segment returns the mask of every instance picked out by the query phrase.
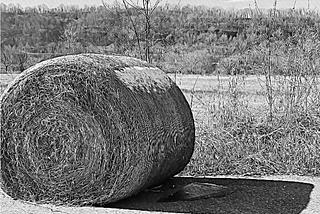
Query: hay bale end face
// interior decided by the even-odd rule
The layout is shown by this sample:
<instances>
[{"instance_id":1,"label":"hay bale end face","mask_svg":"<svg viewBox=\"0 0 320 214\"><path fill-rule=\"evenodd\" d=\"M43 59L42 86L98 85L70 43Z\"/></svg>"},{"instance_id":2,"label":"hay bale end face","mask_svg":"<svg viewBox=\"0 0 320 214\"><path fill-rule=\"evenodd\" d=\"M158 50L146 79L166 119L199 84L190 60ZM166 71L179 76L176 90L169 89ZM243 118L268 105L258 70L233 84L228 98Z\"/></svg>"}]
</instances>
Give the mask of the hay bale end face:
<instances>
[{"instance_id":1,"label":"hay bale end face","mask_svg":"<svg viewBox=\"0 0 320 214\"><path fill-rule=\"evenodd\" d=\"M193 152L195 136L194 123L190 107L179 89L163 71L144 62L133 58L95 54L81 54L60 57L42 62L26 70L10 85L0 98L0 143L1 149L0 158L0 179L3 190L12 197L23 200L57 204L75 204L79 205L109 203L132 195L148 187L159 184L168 178L180 172L188 162Z\"/></svg>"}]
</instances>

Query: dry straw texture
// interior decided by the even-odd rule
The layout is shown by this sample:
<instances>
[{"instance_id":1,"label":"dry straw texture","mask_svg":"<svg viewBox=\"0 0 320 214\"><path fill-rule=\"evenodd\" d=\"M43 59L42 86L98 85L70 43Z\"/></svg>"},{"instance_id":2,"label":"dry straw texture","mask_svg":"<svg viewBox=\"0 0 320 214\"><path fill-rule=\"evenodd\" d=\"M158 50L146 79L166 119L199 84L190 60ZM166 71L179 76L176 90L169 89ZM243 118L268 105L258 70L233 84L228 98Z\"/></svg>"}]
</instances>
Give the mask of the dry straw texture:
<instances>
[{"instance_id":1,"label":"dry straw texture","mask_svg":"<svg viewBox=\"0 0 320 214\"><path fill-rule=\"evenodd\" d=\"M194 122L190 108L179 88L159 69L139 60L127 57L101 55L97 54L82 54L61 57L42 62L28 69L9 86L0 99L1 103L1 139L0 143L1 149L1 181L3 190L14 198L45 203L82 205L108 203L130 196L147 187L158 184L181 171L189 161L194 147Z\"/></svg>"}]
</instances>

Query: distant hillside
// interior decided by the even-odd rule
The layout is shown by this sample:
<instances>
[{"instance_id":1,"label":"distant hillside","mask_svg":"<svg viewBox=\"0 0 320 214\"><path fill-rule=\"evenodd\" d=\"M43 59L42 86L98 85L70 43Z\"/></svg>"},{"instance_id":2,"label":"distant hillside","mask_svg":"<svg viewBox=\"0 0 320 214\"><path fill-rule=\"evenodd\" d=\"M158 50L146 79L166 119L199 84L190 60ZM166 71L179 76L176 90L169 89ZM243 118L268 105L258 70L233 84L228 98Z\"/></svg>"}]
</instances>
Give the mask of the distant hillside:
<instances>
[{"instance_id":1,"label":"distant hillside","mask_svg":"<svg viewBox=\"0 0 320 214\"><path fill-rule=\"evenodd\" d=\"M283 40L293 36L302 28L316 32L319 28L320 19L318 13L302 10L292 10L262 11L258 9L226 10L216 7L215 8L186 6L180 7L169 5L158 6L150 17L150 27L146 30L146 21L143 11L131 7L126 9L120 5L111 5L81 8L74 6L61 6L49 9L46 5L24 8L18 5L11 4L7 5L1 3L1 45L2 53L1 58L2 70L22 70L39 61L56 56L75 53L92 52L127 55L144 59L146 48L150 49L148 53L152 62L171 71L179 69L177 60L170 68L163 62L170 61L178 55L188 61L198 60L186 58L199 55L208 61L197 71L191 65L190 72L211 72L221 59L244 51L262 43L271 37Z\"/></svg>"}]
</instances>

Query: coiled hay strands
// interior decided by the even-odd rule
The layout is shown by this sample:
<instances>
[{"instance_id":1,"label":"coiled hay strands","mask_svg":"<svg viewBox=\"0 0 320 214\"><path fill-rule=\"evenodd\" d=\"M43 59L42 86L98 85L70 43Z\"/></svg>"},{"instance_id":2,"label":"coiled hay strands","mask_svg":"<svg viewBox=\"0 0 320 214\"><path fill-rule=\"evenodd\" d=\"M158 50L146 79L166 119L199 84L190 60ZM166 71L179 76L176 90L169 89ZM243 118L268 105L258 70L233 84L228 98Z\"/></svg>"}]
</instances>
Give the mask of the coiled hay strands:
<instances>
[{"instance_id":1,"label":"coiled hay strands","mask_svg":"<svg viewBox=\"0 0 320 214\"><path fill-rule=\"evenodd\" d=\"M189 105L178 87L163 71L147 63L130 57L112 56L97 54L81 54L55 58L39 63L23 72L6 90L0 98L1 165L0 178L2 189L13 198L43 203L85 205L89 204L105 204L130 196L148 187L159 184L168 178L180 172L190 160L194 147L195 134L193 117Z\"/></svg>"}]
</instances>

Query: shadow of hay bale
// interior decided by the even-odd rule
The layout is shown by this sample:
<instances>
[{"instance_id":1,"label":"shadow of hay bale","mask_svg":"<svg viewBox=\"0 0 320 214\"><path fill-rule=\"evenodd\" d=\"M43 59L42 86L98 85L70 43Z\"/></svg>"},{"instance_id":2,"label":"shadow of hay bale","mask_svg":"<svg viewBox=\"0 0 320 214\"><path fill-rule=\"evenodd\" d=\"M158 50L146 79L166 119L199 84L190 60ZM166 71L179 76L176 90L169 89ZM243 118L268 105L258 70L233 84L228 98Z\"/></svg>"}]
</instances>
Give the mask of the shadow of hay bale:
<instances>
[{"instance_id":1,"label":"shadow of hay bale","mask_svg":"<svg viewBox=\"0 0 320 214\"><path fill-rule=\"evenodd\" d=\"M313 184L301 182L259 179L231 178L207 178L175 177L165 182L163 186L157 192L150 188L134 196L106 205L101 204L100 207L124 209L147 211L156 212L154 211L181 213L210 213L214 214L219 213L264 213L268 214L281 213L301 213L307 206L310 201L310 195L314 188ZM204 188L203 195L209 189L208 184L212 184L213 188L206 197L191 198L191 200L185 200L186 194L181 194L181 190L188 189L189 193L186 195L199 195L200 192L198 188ZM220 189L218 194L211 194L217 190L215 189L218 184ZM168 196L175 196L175 198L168 198ZM190 189L190 186L197 187ZM199 186L203 183L203 187Z\"/></svg>"},{"instance_id":2,"label":"shadow of hay bale","mask_svg":"<svg viewBox=\"0 0 320 214\"><path fill-rule=\"evenodd\" d=\"M85 204L108 203L130 196L148 187L159 184L168 178L180 172L188 162L193 152L195 134L193 117L189 106L180 90L163 71L135 58L94 54L82 54L60 57L42 62L26 70L5 90L0 99L1 167L0 175L3 190L11 197L30 201L59 204Z\"/></svg>"}]
</instances>

